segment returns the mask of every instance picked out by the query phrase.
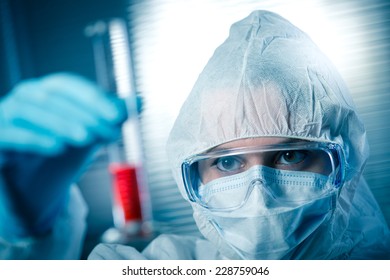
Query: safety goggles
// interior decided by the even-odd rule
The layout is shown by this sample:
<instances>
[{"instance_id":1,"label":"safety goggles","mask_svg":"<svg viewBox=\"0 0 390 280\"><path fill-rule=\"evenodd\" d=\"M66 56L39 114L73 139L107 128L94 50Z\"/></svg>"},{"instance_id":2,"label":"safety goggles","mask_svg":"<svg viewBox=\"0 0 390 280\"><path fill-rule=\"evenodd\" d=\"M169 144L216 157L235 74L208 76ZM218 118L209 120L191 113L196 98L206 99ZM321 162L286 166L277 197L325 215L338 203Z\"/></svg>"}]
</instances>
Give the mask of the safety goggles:
<instances>
[{"instance_id":1,"label":"safety goggles","mask_svg":"<svg viewBox=\"0 0 390 280\"><path fill-rule=\"evenodd\" d=\"M210 199L210 191L216 193L221 190L225 190L236 181L244 185L245 190L239 194L232 192L230 198L223 198L232 202L225 203L230 210L240 207L245 201L255 181L256 174L251 170L255 166L262 167L259 182L272 188L278 188L278 184L285 184L294 185L295 189L300 186L314 186L308 180L320 180L322 185L326 185L336 189L342 185L344 177L344 159L341 147L333 143L301 141L297 143L280 144L257 147L248 147L219 150L214 150L192 156L182 163L182 174L186 191L189 199L208 209L217 209L218 205L213 205L213 199ZM213 186L212 190L208 190L208 186ZM244 175L249 181L245 183Z\"/></svg>"}]
</instances>

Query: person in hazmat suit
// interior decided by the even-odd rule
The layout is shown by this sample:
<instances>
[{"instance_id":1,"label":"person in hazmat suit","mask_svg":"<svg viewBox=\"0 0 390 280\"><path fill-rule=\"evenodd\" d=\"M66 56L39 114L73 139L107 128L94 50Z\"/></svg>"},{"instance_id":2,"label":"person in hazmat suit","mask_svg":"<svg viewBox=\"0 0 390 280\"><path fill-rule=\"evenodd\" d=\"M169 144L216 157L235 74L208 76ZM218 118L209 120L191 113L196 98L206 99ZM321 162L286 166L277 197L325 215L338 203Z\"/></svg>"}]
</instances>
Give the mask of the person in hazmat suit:
<instances>
[{"instance_id":1,"label":"person in hazmat suit","mask_svg":"<svg viewBox=\"0 0 390 280\"><path fill-rule=\"evenodd\" d=\"M379 207L362 175L363 169L369 153L365 129L357 114L346 84L332 64L306 34L278 15L267 11L254 11L246 18L232 25L229 36L223 44L218 47L199 77L189 96L182 107L170 135L167 148L174 175L181 192L193 207L195 221L205 238L168 235L161 235L140 253L127 246L99 244L90 254L89 259L390 259L390 233Z\"/></svg>"},{"instance_id":2,"label":"person in hazmat suit","mask_svg":"<svg viewBox=\"0 0 390 280\"><path fill-rule=\"evenodd\" d=\"M347 88L334 67L305 34L278 15L264 11L257 11L232 26L228 39L217 49L202 73L181 110L168 139L168 152L176 181L183 195L193 207L195 220L204 238L194 236L160 235L141 252L124 245L100 244L91 253L88 259L390 259L390 233L378 205L361 175L368 156L368 147L364 127L357 114ZM85 163L96 148L115 139L126 116L123 103L107 96L102 90L81 77L62 73L22 82L0 101L0 259L74 259L79 257L85 231L86 206L76 188L70 186L76 181Z\"/></svg>"}]
</instances>

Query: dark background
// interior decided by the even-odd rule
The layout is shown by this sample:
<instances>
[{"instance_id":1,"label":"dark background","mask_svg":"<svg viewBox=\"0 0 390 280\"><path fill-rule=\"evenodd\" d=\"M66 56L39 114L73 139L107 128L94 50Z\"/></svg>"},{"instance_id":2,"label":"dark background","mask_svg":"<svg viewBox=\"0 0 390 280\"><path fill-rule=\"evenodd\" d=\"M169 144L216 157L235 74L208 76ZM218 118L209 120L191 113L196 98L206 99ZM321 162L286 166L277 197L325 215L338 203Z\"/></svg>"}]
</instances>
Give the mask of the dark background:
<instances>
[{"instance_id":1,"label":"dark background","mask_svg":"<svg viewBox=\"0 0 390 280\"><path fill-rule=\"evenodd\" d=\"M91 79L95 79L95 75L90 41L84 36L84 28L89 24L97 20L113 17L126 17L128 1L116 0L105 1L97 0L84 0L80 1L70 0L1 0L1 16L0 73L0 93L4 94L17 82L22 79L41 76L52 72L63 71L69 71L81 74Z\"/></svg>"}]
</instances>

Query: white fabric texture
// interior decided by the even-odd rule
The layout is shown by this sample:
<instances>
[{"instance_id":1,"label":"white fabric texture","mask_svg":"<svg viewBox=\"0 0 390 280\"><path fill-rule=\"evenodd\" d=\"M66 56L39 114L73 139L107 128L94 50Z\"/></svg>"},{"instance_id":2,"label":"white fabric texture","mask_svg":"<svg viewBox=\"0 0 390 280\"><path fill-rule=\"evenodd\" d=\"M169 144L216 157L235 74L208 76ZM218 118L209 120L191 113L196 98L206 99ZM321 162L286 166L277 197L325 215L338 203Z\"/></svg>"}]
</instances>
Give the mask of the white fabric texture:
<instances>
[{"instance_id":1,"label":"white fabric texture","mask_svg":"<svg viewBox=\"0 0 390 280\"><path fill-rule=\"evenodd\" d=\"M131 247L117 244L100 244L94 248L88 258L90 260L111 260L109 259L120 260L128 259L137 260L142 260L146 259L151 260L197 260L224 259L224 257L214 248L210 242L197 236L189 236L170 234L162 234L152 241L141 253Z\"/></svg>"},{"instance_id":2,"label":"white fabric texture","mask_svg":"<svg viewBox=\"0 0 390 280\"><path fill-rule=\"evenodd\" d=\"M347 163L344 167L346 178L337 201L336 208L331 219L297 247L294 253L287 257L293 259L305 259L390 258L389 230L378 206L361 176L369 152L365 129L358 115L346 85L332 64L306 34L278 15L265 11L255 11L246 18L232 25L228 39L217 49L199 77L194 87L182 108L171 132L168 142L168 155L173 166L174 176L183 195L187 198L181 176L181 164L188 157L208 150L218 145L238 139L257 137L288 137L316 141L337 143L342 147ZM193 204L194 217L202 234L213 243L220 252L228 258L239 258L235 252L218 233L200 206Z\"/></svg>"}]
</instances>

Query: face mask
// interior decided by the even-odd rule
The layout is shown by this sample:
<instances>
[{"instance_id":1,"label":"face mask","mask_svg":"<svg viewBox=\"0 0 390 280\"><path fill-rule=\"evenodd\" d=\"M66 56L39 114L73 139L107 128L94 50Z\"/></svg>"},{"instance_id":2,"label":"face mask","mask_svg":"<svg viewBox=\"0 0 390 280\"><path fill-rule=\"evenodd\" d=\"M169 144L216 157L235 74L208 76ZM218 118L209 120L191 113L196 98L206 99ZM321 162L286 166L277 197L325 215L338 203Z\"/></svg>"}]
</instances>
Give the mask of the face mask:
<instances>
[{"instance_id":1,"label":"face mask","mask_svg":"<svg viewBox=\"0 0 390 280\"><path fill-rule=\"evenodd\" d=\"M243 259L281 259L288 258L293 253L294 249L313 233L318 228L329 220L335 208L337 190L332 184L328 183L327 176L309 172L298 172L274 169L262 166L254 166L249 170L234 177L222 178L216 183L207 184L200 187L205 200L214 200L213 205L218 204L221 209L225 206L232 197L247 197L242 207L231 211L214 211L206 209L201 210L225 242ZM248 193L248 181L250 184ZM246 196L241 192L247 192Z\"/></svg>"}]
</instances>

